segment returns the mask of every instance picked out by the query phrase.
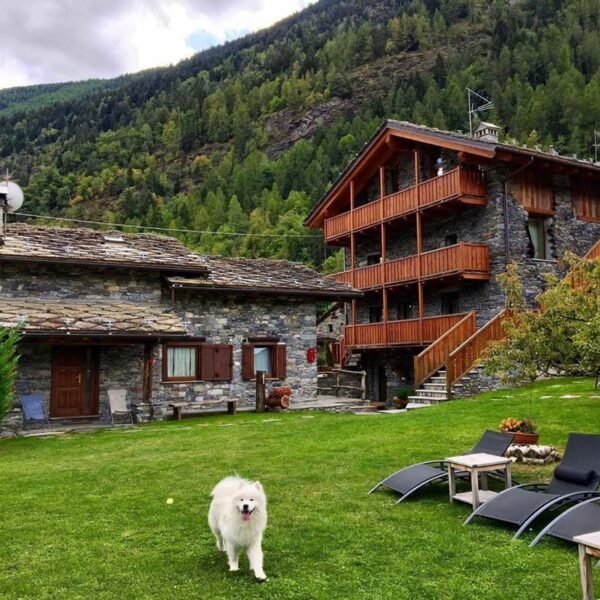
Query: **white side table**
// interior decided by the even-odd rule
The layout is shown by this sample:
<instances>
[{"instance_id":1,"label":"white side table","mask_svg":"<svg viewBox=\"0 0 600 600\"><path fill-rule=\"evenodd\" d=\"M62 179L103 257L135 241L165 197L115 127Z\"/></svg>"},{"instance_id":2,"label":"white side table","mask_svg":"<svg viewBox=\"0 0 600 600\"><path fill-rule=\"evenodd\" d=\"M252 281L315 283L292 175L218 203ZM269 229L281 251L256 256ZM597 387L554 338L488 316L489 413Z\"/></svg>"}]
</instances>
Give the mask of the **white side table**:
<instances>
[{"instance_id":1,"label":"white side table","mask_svg":"<svg viewBox=\"0 0 600 600\"><path fill-rule=\"evenodd\" d=\"M594 592L592 568L592 557L600 558L600 531L594 532L575 537L574 541L578 544L581 582L583 594L583 600L594 600Z\"/></svg>"},{"instance_id":2,"label":"white side table","mask_svg":"<svg viewBox=\"0 0 600 600\"><path fill-rule=\"evenodd\" d=\"M511 487L511 459L484 453L473 454L450 457L445 459L448 465L450 501L459 501L471 504L475 510L479 505L493 497L497 493L487 489L487 473L492 471L505 470L505 488ZM470 473L471 483L471 492L456 493L456 471L466 471ZM479 487L479 474L483 475L481 489Z\"/></svg>"}]
</instances>

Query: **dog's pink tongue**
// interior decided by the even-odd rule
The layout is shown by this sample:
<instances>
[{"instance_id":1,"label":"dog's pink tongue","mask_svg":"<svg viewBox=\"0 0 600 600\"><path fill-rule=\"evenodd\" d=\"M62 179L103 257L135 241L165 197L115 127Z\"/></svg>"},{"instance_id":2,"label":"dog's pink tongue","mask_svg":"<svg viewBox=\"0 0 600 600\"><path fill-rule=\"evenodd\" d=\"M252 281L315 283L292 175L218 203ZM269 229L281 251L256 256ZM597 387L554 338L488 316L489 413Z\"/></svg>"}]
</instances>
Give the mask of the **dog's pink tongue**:
<instances>
[{"instance_id":1,"label":"dog's pink tongue","mask_svg":"<svg viewBox=\"0 0 600 600\"><path fill-rule=\"evenodd\" d=\"M243 521L249 521L251 517L251 513L249 512L244 512L243 511L242 516Z\"/></svg>"}]
</instances>

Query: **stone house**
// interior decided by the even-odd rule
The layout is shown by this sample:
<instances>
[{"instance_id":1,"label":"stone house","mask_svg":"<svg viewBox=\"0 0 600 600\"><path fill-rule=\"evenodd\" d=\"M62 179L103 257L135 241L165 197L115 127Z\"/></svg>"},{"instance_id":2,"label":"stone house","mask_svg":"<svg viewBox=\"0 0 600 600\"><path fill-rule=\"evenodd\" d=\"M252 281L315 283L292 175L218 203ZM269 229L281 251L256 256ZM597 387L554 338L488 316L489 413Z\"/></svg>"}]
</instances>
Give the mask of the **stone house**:
<instances>
[{"instance_id":1,"label":"stone house","mask_svg":"<svg viewBox=\"0 0 600 600\"><path fill-rule=\"evenodd\" d=\"M42 394L51 418L66 420L84 417L108 420L107 390L124 388L142 418L161 418L167 403L175 401L237 400L239 405L254 404L255 370L266 370L269 385L284 384L292 388L294 401L315 400L317 381L317 363L307 361L307 350L316 346L316 302L353 298L361 294L298 263L259 259L236 259L196 255L173 238L142 234L136 235L80 229L45 228L10 223L0 243L0 326L23 327L16 398L23 394Z\"/></svg>"},{"instance_id":2,"label":"stone house","mask_svg":"<svg viewBox=\"0 0 600 600\"><path fill-rule=\"evenodd\" d=\"M358 356L367 372L370 398L388 400L399 383L407 381L421 387L413 400L434 403L460 393L461 379L469 373L488 343L502 335L505 297L497 278L511 261L518 262L528 301L533 304L548 272L561 273L560 259L567 250L583 256L600 237L600 164L498 141L496 126L483 123L473 137L397 121L388 120L313 208L305 224L323 231L326 244L345 249L346 270L335 277L364 292L364 298L352 300L341 344L346 358Z\"/></svg>"}]
</instances>

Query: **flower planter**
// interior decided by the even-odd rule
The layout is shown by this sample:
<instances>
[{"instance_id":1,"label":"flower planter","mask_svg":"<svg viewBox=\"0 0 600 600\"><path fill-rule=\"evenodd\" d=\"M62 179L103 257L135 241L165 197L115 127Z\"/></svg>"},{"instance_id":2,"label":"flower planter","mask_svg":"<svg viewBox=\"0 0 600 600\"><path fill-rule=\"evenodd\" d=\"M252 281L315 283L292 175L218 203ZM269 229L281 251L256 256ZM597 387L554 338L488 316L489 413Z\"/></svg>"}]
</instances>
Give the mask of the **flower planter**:
<instances>
[{"instance_id":1,"label":"flower planter","mask_svg":"<svg viewBox=\"0 0 600 600\"><path fill-rule=\"evenodd\" d=\"M513 444L529 444L527 445L537 444L539 437L539 433L530 433L514 432Z\"/></svg>"}]
</instances>

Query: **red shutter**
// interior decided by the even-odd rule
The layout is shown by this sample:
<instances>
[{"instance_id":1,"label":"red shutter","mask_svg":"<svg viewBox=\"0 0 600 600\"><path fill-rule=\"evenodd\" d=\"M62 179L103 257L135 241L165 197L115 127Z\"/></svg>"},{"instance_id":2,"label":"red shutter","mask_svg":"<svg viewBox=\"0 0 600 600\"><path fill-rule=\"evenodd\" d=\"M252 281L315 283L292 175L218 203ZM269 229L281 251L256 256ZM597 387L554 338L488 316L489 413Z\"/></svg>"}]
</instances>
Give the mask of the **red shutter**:
<instances>
[{"instance_id":1,"label":"red shutter","mask_svg":"<svg viewBox=\"0 0 600 600\"><path fill-rule=\"evenodd\" d=\"M201 350L201 379L207 381L230 381L232 378L232 345L217 344L215 345L202 345Z\"/></svg>"},{"instance_id":2,"label":"red shutter","mask_svg":"<svg viewBox=\"0 0 600 600\"><path fill-rule=\"evenodd\" d=\"M221 381L232 381L232 363L233 365L232 353L233 349L231 345L226 345L222 344L214 347L215 349L214 359L215 371L215 379Z\"/></svg>"},{"instance_id":3,"label":"red shutter","mask_svg":"<svg viewBox=\"0 0 600 600\"><path fill-rule=\"evenodd\" d=\"M287 359L286 346L283 344L276 344L274 347L274 377L278 379L286 379L287 363Z\"/></svg>"},{"instance_id":4,"label":"red shutter","mask_svg":"<svg viewBox=\"0 0 600 600\"><path fill-rule=\"evenodd\" d=\"M213 347L209 345L201 345L200 348L200 366L199 371L200 375L200 379L209 381L214 378L214 360Z\"/></svg>"},{"instance_id":5,"label":"red shutter","mask_svg":"<svg viewBox=\"0 0 600 600\"><path fill-rule=\"evenodd\" d=\"M252 344L242 344L242 378L245 380L249 380L255 378L254 367L254 348Z\"/></svg>"}]
</instances>

